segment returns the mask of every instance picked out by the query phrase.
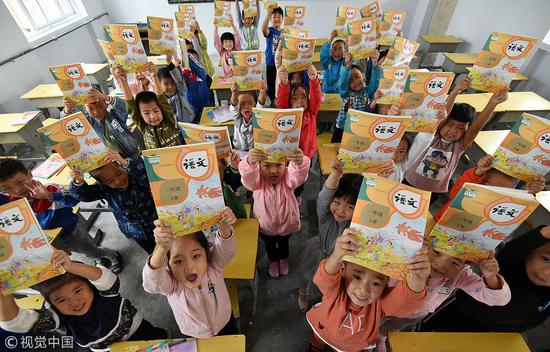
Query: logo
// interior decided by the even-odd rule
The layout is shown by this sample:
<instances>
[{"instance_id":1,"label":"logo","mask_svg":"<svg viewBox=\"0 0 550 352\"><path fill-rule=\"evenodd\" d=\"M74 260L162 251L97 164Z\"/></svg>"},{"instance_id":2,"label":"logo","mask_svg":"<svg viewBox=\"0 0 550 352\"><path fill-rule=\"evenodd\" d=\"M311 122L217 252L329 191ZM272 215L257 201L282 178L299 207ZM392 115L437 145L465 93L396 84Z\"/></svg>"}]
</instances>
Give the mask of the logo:
<instances>
[{"instance_id":1,"label":"logo","mask_svg":"<svg viewBox=\"0 0 550 352\"><path fill-rule=\"evenodd\" d=\"M296 120L296 116L294 115L281 115L276 121L276 125L277 129L283 132L287 132L295 128Z\"/></svg>"},{"instance_id":2,"label":"logo","mask_svg":"<svg viewBox=\"0 0 550 352\"><path fill-rule=\"evenodd\" d=\"M377 184L376 180L373 178L371 178L367 177L366 179L365 177L365 182L367 186L370 186L375 187Z\"/></svg>"},{"instance_id":3,"label":"logo","mask_svg":"<svg viewBox=\"0 0 550 352\"><path fill-rule=\"evenodd\" d=\"M429 94L433 96L437 96L443 93L444 90L447 84L448 78L446 77L439 76L438 78L437 76L432 78L427 82L426 89Z\"/></svg>"},{"instance_id":4,"label":"logo","mask_svg":"<svg viewBox=\"0 0 550 352\"><path fill-rule=\"evenodd\" d=\"M82 74L78 66L69 66L66 68L66 72L67 76L74 80L77 80L82 78Z\"/></svg>"},{"instance_id":5,"label":"logo","mask_svg":"<svg viewBox=\"0 0 550 352\"><path fill-rule=\"evenodd\" d=\"M395 80L403 80L405 78L406 74L406 70L404 69L397 69L399 70L395 70L393 75Z\"/></svg>"},{"instance_id":6,"label":"logo","mask_svg":"<svg viewBox=\"0 0 550 352\"><path fill-rule=\"evenodd\" d=\"M255 66L259 63L259 59L257 54L253 54L255 55L250 55L246 58L246 62L248 66Z\"/></svg>"},{"instance_id":7,"label":"logo","mask_svg":"<svg viewBox=\"0 0 550 352\"><path fill-rule=\"evenodd\" d=\"M418 212L420 208L421 202L421 195L404 188L402 188L392 193L391 197L393 204L398 212L405 215L412 215Z\"/></svg>"},{"instance_id":8,"label":"logo","mask_svg":"<svg viewBox=\"0 0 550 352\"><path fill-rule=\"evenodd\" d=\"M407 55L412 55L414 50L414 45L410 42L407 40L403 46L403 52Z\"/></svg>"},{"instance_id":9,"label":"logo","mask_svg":"<svg viewBox=\"0 0 550 352\"><path fill-rule=\"evenodd\" d=\"M294 16L295 18L299 18L303 17L304 13L305 12L303 7L299 7L294 10Z\"/></svg>"},{"instance_id":10,"label":"logo","mask_svg":"<svg viewBox=\"0 0 550 352\"><path fill-rule=\"evenodd\" d=\"M297 47L298 51L302 52L306 52L310 50L311 46L310 42L308 41L301 41L297 43Z\"/></svg>"},{"instance_id":11,"label":"logo","mask_svg":"<svg viewBox=\"0 0 550 352\"><path fill-rule=\"evenodd\" d=\"M137 42L137 39L133 30L129 28L125 28L121 30L121 36L122 38L126 43L133 44Z\"/></svg>"},{"instance_id":12,"label":"logo","mask_svg":"<svg viewBox=\"0 0 550 352\"><path fill-rule=\"evenodd\" d=\"M489 213L489 217L494 223L499 224L505 224L514 223L518 219L522 217L527 207L524 205L506 201L503 202L497 203L490 207Z\"/></svg>"},{"instance_id":13,"label":"logo","mask_svg":"<svg viewBox=\"0 0 550 352\"><path fill-rule=\"evenodd\" d=\"M513 39L507 43L504 49L507 56L513 59L517 59L525 55L526 55L528 46L529 46L529 42L525 40L519 39Z\"/></svg>"},{"instance_id":14,"label":"logo","mask_svg":"<svg viewBox=\"0 0 550 352\"><path fill-rule=\"evenodd\" d=\"M467 187L464 192L464 196L468 198L475 198L477 195L477 191L471 189L467 189Z\"/></svg>"},{"instance_id":15,"label":"logo","mask_svg":"<svg viewBox=\"0 0 550 352\"><path fill-rule=\"evenodd\" d=\"M363 22L360 28L361 32L366 34L371 32L373 28L372 23L371 21L365 21L367 22Z\"/></svg>"},{"instance_id":16,"label":"logo","mask_svg":"<svg viewBox=\"0 0 550 352\"><path fill-rule=\"evenodd\" d=\"M395 14L391 17L391 21L395 24L399 24L401 22L402 16L401 14Z\"/></svg>"},{"instance_id":17,"label":"logo","mask_svg":"<svg viewBox=\"0 0 550 352\"><path fill-rule=\"evenodd\" d=\"M155 165L160 163L160 156L157 154L153 154L155 155L148 156L147 159L150 164Z\"/></svg>"},{"instance_id":18,"label":"logo","mask_svg":"<svg viewBox=\"0 0 550 352\"><path fill-rule=\"evenodd\" d=\"M356 17L356 9L352 8L350 8L346 10L345 14L348 19L352 19L352 18Z\"/></svg>"},{"instance_id":19,"label":"logo","mask_svg":"<svg viewBox=\"0 0 550 352\"><path fill-rule=\"evenodd\" d=\"M171 27L170 22L171 21L163 21L160 23L160 27L164 32L169 31Z\"/></svg>"},{"instance_id":20,"label":"logo","mask_svg":"<svg viewBox=\"0 0 550 352\"><path fill-rule=\"evenodd\" d=\"M386 121L378 124L374 125L373 132L374 136L378 139L381 140L385 140L392 139L399 130L400 126L399 122Z\"/></svg>"}]
</instances>

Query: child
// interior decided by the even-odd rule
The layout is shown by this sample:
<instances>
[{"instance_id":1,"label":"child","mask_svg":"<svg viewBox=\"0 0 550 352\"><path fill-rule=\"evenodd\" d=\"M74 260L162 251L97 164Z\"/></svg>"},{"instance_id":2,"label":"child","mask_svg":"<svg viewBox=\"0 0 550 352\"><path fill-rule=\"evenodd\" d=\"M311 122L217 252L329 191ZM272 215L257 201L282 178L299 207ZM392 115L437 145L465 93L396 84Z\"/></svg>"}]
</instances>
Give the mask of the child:
<instances>
[{"instance_id":1,"label":"child","mask_svg":"<svg viewBox=\"0 0 550 352\"><path fill-rule=\"evenodd\" d=\"M84 254L99 263L105 260L110 263L111 271L118 272L122 271L122 259L119 253L106 247L98 247L88 232L86 227L73 212L72 208L78 204L79 200L74 198L63 187L55 185L44 185L33 179L31 171L27 169L20 160L10 158L0 159L0 193L0 201L2 205L21 198L27 198L42 229L62 228L60 233L53 242L53 245L68 251L74 251Z\"/></svg>"},{"instance_id":2,"label":"child","mask_svg":"<svg viewBox=\"0 0 550 352\"><path fill-rule=\"evenodd\" d=\"M302 253L300 267L303 277L303 284L299 291L298 306L302 312L306 312L309 305L309 289L314 275L317 270L320 261L327 258L333 252L336 239L342 232L346 228L350 225L358 194L362 181L362 176L355 174L347 174L343 176L342 163L336 158L331 165L331 173L327 178L323 187L317 198L317 216L319 224L319 235L308 240L305 245Z\"/></svg>"},{"instance_id":3,"label":"child","mask_svg":"<svg viewBox=\"0 0 550 352\"><path fill-rule=\"evenodd\" d=\"M258 32L257 32L260 14L260 9L259 0L256 0L256 5L258 12L257 16L253 17L245 17L244 10L241 13L240 7L239 0L235 0L236 5L236 9L240 30L243 40L243 50L259 50L260 45L259 41Z\"/></svg>"},{"instance_id":4,"label":"child","mask_svg":"<svg viewBox=\"0 0 550 352\"><path fill-rule=\"evenodd\" d=\"M115 342L149 340L170 338L169 331L151 325L129 301L119 295L120 280L117 276L101 266L95 267L71 260L67 253L60 250L55 250L51 260L54 268L64 268L67 272L35 286L50 305L38 310L18 308L13 295L0 295L0 327L8 331L41 335L54 330L65 330L68 336L72 336L77 344L83 348L88 348L94 351L104 351L109 350L109 346Z\"/></svg>"},{"instance_id":5,"label":"child","mask_svg":"<svg viewBox=\"0 0 550 352\"><path fill-rule=\"evenodd\" d=\"M233 58L232 54L233 50L238 51L242 50L241 44L240 35L232 19L231 18L231 22L233 27L233 33L228 32L224 32L220 37L218 34L218 29L219 28L215 27L214 32L214 45L222 62L224 76L228 77L232 76L232 62Z\"/></svg>"},{"instance_id":6,"label":"child","mask_svg":"<svg viewBox=\"0 0 550 352\"><path fill-rule=\"evenodd\" d=\"M357 237L358 233L356 229L346 229L336 241L334 251L327 259L322 260L313 280L323 295L322 302L311 309L306 315L308 322L313 330L310 341L310 351L321 351L328 345L335 350L354 351L360 351L374 347L378 337L378 328L381 320L385 315L400 316L406 316L413 312L421 306L426 296L425 282L430 272L430 264L427 257L427 250L423 246L409 262L408 268L411 274L406 282L401 282L391 290L386 291L388 281L388 277L365 267L353 263L343 262L342 257L346 255L355 255L359 253L362 247L361 242Z\"/></svg>"},{"instance_id":7,"label":"child","mask_svg":"<svg viewBox=\"0 0 550 352\"><path fill-rule=\"evenodd\" d=\"M343 38L337 38L337 30L332 30L330 38L321 48L320 55L320 61L324 71L322 89L323 93L339 93L339 88L338 84L342 74L345 64L344 53L346 49L346 44Z\"/></svg>"},{"instance_id":8,"label":"child","mask_svg":"<svg viewBox=\"0 0 550 352\"><path fill-rule=\"evenodd\" d=\"M302 84L290 85L287 72L283 67L280 71L280 76L281 80L278 88L276 104L278 109L293 108L304 108L302 120L299 147L309 159L313 158L317 147L317 129L316 118L321 106L322 99L321 86L315 67L312 64L308 70L309 81L310 85L309 96L306 87Z\"/></svg>"},{"instance_id":9,"label":"child","mask_svg":"<svg viewBox=\"0 0 550 352\"><path fill-rule=\"evenodd\" d=\"M200 120L204 107L210 106L214 106L214 96L212 91L210 88L212 81L204 68L199 61L197 51L190 49L192 50L188 50L189 60L189 69L182 68L183 77L188 86L187 99L194 109L195 115L195 121Z\"/></svg>"},{"instance_id":10,"label":"child","mask_svg":"<svg viewBox=\"0 0 550 352\"><path fill-rule=\"evenodd\" d=\"M132 93L134 97L139 93L143 91L153 91L153 86L151 82L143 72L136 72L135 75L135 79L134 81L129 83L129 86Z\"/></svg>"},{"instance_id":11,"label":"child","mask_svg":"<svg viewBox=\"0 0 550 352\"><path fill-rule=\"evenodd\" d=\"M181 145L182 139L181 133L176 123L171 106L163 92L158 76L158 70L154 64L148 63L147 70L150 75L153 82L154 92L144 92L138 93L134 99L129 88L125 71L119 66L112 68L112 73L124 93L127 111L143 136L146 149L160 148Z\"/></svg>"},{"instance_id":12,"label":"child","mask_svg":"<svg viewBox=\"0 0 550 352\"><path fill-rule=\"evenodd\" d=\"M275 97L275 84L277 73L275 62L275 53L281 39L281 35L283 18L283 10L279 7L268 10L269 15L265 17L262 26L262 32L266 40L266 47L265 51L266 63L266 72L268 92L272 107L274 105ZM269 28L269 22L271 19L272 26Z\"/></svg>"},{"instance_id":13,"label":"child","mask_svg":"<svg viewBox=\"0 0 550 352\"><path fill-rule=\"evenodd\" d=\"M239 92L238 87L234 82L231 88L231 104L238 113L236 114L235 119L233 142L236 150L246 152L254 147L253 139L252 118L253 114L252 109L255 107L261 107L265 104L266 100L267 85L262 81L258 97L257 98L253 91L247 91Z\"/></svg>"},{"instance_id":14,"label":"child","mask_svg":"<svg viewBox=\"0 0 550 352\"><path fill-rule=\"evenodd\" d=\"M514 188L516 185L516 181L511 176L507 175L492 167L494 158L490 155L486 155L478 161L477 167L466 170L463 175L459 177L450 192L450 199L439 211L433 219L437 222L441 217L461 188L466 183L484 184L485 185L510 188ZM541 177L537 177L526 183L525 188L530 194L535 194L545 189L545 180Z\"/></svg>"},{"instance_id":15,"label":"child","mask_svg":"<svg viewBox=\"0 0 550 352\"><path fill-rule=\"evenodd\" d=\"M208 338L218 335L228 335L237 333L229 296L223 277L223 269L235 254L235 237L231 226L237 221L230 209L226 207L220 218L213 251L209 254L207 241L202 232L176 237L173 231L161 221L155 221L154 233L158 246L154 253L150 256L143 269L143 287L147 293L166 295L182 334L197 338Z\"/></svg>"},{"instance_id":16,"label":"child","mask_svg":"<svg viewBox=\"0 0 550 352\"><path fill-rule=\"evenodd\" d=\"M199 23L195 20L191 26L191 30L194 34L194 40L196 37L199 47L194 46L194 50L199 52L200 61L204 67L209 77L213 77L215 73L215 69L213 64L208 53L208 43L206 37L200 28Z\"/></svg>"},{"instance_id":17,"label":"child","mask_svg":"<svg viewBox=\"0 0 550 352\"><path fill-rule=\"evenodd\" d=\"M238 170L238 164L240 160L239 154L233 151L229 157L229 164L225 158L218 159L218 165L220 177L222 184L225 205L229 207L237 218L247 218L247 212L241 200L235 195L234 190L241 186L240 177Z\"/></svg>"},{"instance_id":18,"label":"child","mask_svg":"<svg viewBox=\"0 0 550 352\"><path fill-rule=\"evenodd\" d=\"M294 84L300 83L305 86L307 91L309 91L309 85L308 70L298 71L289 73L289 80L291 85ZM282 41L279 41L275 55L275 65L278 73L282 66ZM276 86L275 93L277 93L277 89L280 83L280 77L281 76L277 75L275 82L276 83L275 88Z\"/></svg>"},{"instance_id":19,"label":"child","mask_svg":"<svg viewBox=\"0 0 550 352\"><path fill-rule=\"evenodd\" d=\"M276 278L287 275L289 271L289 265L288 260L290 235L294 232L299 231L301 224L297 199L292 192L307 181L310 159L299 149L287 155L289 161L288 166L281 162L274 163L266 161L266 156L261 150L251 149L248 154L247 158L242 159L239 164L239 170L242 176L241 180L244 187L252 191L254 200L253 210L259 221L260 235L265 244L269 263L269 273L271 277Z\"/></svg>"},{"instance_id":20,"label":"child","mask_svg":"<svg viewBox=\"0 0 550 352\"><path fill-rule=\"evenodd\" d=\"M550 272L549 268L550 256L550 226L541 226L529 232L512 240L498 253L497 258L501 266L500 274L506 281L510 287L511 299L509 303L503 306L489 306L479 302L474 298L464 292L458 291L455 300L437 313L421 327L421 331L435 331L502 332L522 332L534 328L546 321L550 314Z\"/></svg>"},{"instance_id":21,"label":"child","mask_svg":"<svg viewBox=\"0 0 550 352\"><path fill-rule=\"evenodd\" d=\"M117 152L109 151L105 159L107 164L89 173L99 182L90 186L85 182L81 172L72 169L71 175L73 180L70 186L70 192L77 199L85 202L106 199L117 221L119 229L127 238L132 239L149 254L153 252L155 245L153 235L153 221L158 218L144 164L140 157L128 159L123 159Z\"/></svg>"},{"instance_id":22,"label":"child","mask_svg":"<svg viewBox=\"0 0 550 352\"><path fill-rule=\"evenodd\" d=\"M172 61L172 52L168 49L165 53L167 62L169 63L167 67L160 68L158 71L158 76L163 91L169 102L177 122L197 122L197 121L193 107L187 99L188 93L188 86L183 78L181 70Z\"/></svg>"}]
</instances>

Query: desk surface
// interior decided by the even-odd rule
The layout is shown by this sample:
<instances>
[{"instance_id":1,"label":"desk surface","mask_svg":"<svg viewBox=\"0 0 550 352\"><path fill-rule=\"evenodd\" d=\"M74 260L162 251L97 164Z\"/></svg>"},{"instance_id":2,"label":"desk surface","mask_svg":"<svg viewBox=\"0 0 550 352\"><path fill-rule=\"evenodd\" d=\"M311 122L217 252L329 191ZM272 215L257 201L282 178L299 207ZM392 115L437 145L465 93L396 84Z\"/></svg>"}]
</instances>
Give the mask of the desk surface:
<instances>
[{"instance_id":1,"label":"desk surface","mask_svg":"<svg viewBox=\"0 0 550 352\"><path fill-rule=\"evenodd\" d=\"M393 352L424 352L428 351L447 352L528 352L530 351L522 336L517 333L423 333L401 332L389 332L389 341Z\"/></svg>"},{"instance_id":2,"label":"desk surface","mask_svg":"<svg viewBox=\"0 0 550 352\"><path fill-rule=\"evenodd\" d=\"M546 210L550 212L550 191L540 191L542 192L538 192L535 196L536 198L539 202Z\"/></svg>"},{"instance_id":3,"label":"desk surface","mask_svg":"<svg viewBox=\"0 0 550 352\"><path fill-rule=\"evenodd\" d=\"M233 81L231 77L225 77L218 75L214 75L212 79L211 89L215 90L224 89L230 89Z\"/></svg>"},{"instance_id":4,"label":"desk surface","mask_svg":"<svg viewBox=\"0 0 550 352\"><path fill-rule=\"evenodd\" d=\"M86 75L93 75L97 73L108 66L108 64L104 63L102 64L82 64L84 71Z\"/></svg>"},{"instance_id":5,"label":"desk surface","mask_svg":"<svg viewBox=\"0 0 550 352\"><path fill-rule=\"evenodd\" d=\"M323 98L321 106L320 111L339 111L341 108L343 102L341 96L337 93L325 93L324 95L323 93Z\"/></svg>"},{"instance_id":6,"label":"desk surface","mask_svg":"<svg viewBox=\"0 0 550 352\"><path fill-rule=\"evenodd\" d=\"M57 84L53 83L54 84L40 84L24 94L19 98L24 99L33 99L54 98L62 98L63 94L59 88Z\"/></svg>"},{"instance_id":7,"label":"desk surface","mask_svg":"<svg viewBox=\"0 0 550 352\"><path fill-rule=\"evenodd\" d=\"M526 76L519 72L512 78L512 81L525 81L530 79ZM466 70L469 72L472 68L473 67L466 67Z\"/></svg>"},{"instance_id":8,"label":"desk surface","mask_svg":"<svg viewBox=\"0 0 550 352\"><path fill-rule=\"evenodd\" d=\"M474 140L474 141L480 148L485 154L493 155L496 150L500 145L510 131L508 130L488 130L486 131L480 131Z\"/></svg>"},{"instance_id":9,"label":"desk surface","mask_svg":"<svg viewBox=\"0 0 550 352\"><path fill-rule=\"evenodd\" d=\"M219 107L205 107L203 110L199 123L200 125L209 126L231 126L235 124L235 122L236 121L232 120L219 124L214 122L208 115L208 111L218 108Z\"/></svg>"},{"instance_id":10,"label":"desk surface","mask_svg":"<svg viewBox=\"0 0 550 352\"><path fill-rule=\"evenodd\" d=\"M534 92L526 91L528 92L509 92L507 101L499 105L507 111L516 111L520 112L537 111L550 111L550 101L547 100ZM490 97L492 93L484 93Z\"/></svg>"},{"instance_id":11,"label":"desk surface","mask_svg":"<svg viewBox=\"0 0 550 352\"><path fill-rule=\"evenodd\" d=\"M457 64L468 64L473 65L477 59L477 58L479 54L477 53L443 53L445 56L447 58L453 62Z\"/></svg>"},{"instance_id":12,"label":"desk surface","mask_svg":"<svg viewBox=\"0 0 550 352\"><path fill-rule=\"evenodd\" d=\"M478 113L482 111L485 107L490 99L491 95L486 93L475 93L473 94L460 94L455 98L455 103L466 103L471 105L475 108ZM504 112L505 110L503 107L504 104L500 104L495 108L495 112Z\"/></svg>"},{"instance_id":13,"label":"desk surface","mask_svg":"<svg viewBox=\"0 0 550 352\"><path fill-rule=\"evenodd\" d=\"M459 44L464 43L464 40L455 36L451 35L421 35L420 38L426 42L430 44Z\"/></svg>"},{"instance_id":14,"label":"desk surface","mask_svg":"<svg viewBox=\"0 0 550 352\"><path fill-rule=\"evenodd\" d=\"M237 219L237 222L234 226L234 233L236 240L236 254L224 269L224 278L229 279L239 279L250 280L254 279L256 268L256 260L258 244L259 228L259 223L257 219Z\"/></svg>"},{"instance_id":15,"label":"desk surface","mask_svg":"<svg viewBox=\"0 0 550 352\"><path fill-rule=\"evenodd\" d=\"M328 42L328 38L316 38L316 41L315 46L322 46L326 43Z\"/></svg>"},{"instance_id":16,"label":"desk surface","mask_svg":"<svg viewBox=\"0 0 550 352\"><path fill-rule=\"evenodd\" d=\"M313 55L313 61L311 62L316 63L320 63L320 52L314 52Z\"/></svg>"},{"instance_id":17,"label":"desk surface","mask_svg":"<svg viewBox=\"0 0 550 352\"><path fill-rule=\"evenodd\" d=\"M0 114L0 133L11 133L20 131L23 128L32 121L42 115L39 113L25 124L21 125L12 125L13 121L22 116L25 113L12 113L8 114Z\"/></svg>"},{"instance_id":18,"label":"desk surface","mask_svg":"<svg viewBox=\"0 0 550 352\"><path fill-rule=\"evenodd\" d=\"M228 352L245 352L245 335L229 335L225 336L217 336L207 339L197 339L198 352L217 352L221 351ZM111 352L134 352L140 349L145 348L163 340L154 340L152 341L131 341L114 343L111 347Z\"/></svg>"}]
</instances>

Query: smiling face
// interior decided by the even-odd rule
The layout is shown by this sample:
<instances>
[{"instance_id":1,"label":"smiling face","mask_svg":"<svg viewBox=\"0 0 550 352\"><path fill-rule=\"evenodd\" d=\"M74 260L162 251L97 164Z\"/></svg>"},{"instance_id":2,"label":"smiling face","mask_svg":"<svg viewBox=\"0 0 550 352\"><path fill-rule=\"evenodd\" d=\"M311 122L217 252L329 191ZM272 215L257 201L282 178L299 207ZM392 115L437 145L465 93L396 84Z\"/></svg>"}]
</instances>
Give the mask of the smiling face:
<instances>
[{"instance_id":1,"label":"smiling face","mask_svg":"<svg viewBox=\"0 0 550 352\"><path fill-rule=\"evenodd\" d=\"M344 197L334 197L329 207L330 210L333 215L334 219L338 222L351 221L355 207L355 204L350 203L348 198Z\"/></svg>"},{"instance_id":2,"label":"smiling face","mask_svg":"<svg viewBox=\"0 0 550 352\"><path fill-rule=\"evenodd\" d=\"M176 95L177 88L174 82L171 78L161 78L160 81L162 90L167 97L172 97L175 93Z\"/></svg>"},{"instance_id":3,"label":"smiling face","mask_svg":"<svg viewBox=\"0 0 550 352\"><path fill-rule=\"evenodd\" d=\"M444 123L440 130L440 136L448 142L452 142L460 140L464 135L468 128L469 123L455 120L449 117Z\"/></svg>"},{"instance_id":4,"label":"smiling face","mask_svg":"<svg viewBox=\"0 0 550 352\"><path fill-rule=\"evenodd\" d=\"M205 249L192 234L187 236L177 237L172 243L170 250L169 267L176 281L188 288L198 288L201 284L203 278L206 274L207 270L208 262L207 254Z\"/></svg>"},{"instance_id":5,"label":"smiling face","mask_svg":"<svg viewBox=\"0 0 550 352\"><path fill-rule=\"evenodd\" d=\"M275 163L262 161L260 170L262 178L263 178L269 182L273 185L280 183L284 175L286 168L286 163Z\"/></svg>"},{"instance_id":6,"label":"smiling face","mask_svg":"<svg viewBox=\"0 0 550 352\"><path fill-rule=\"evenodd\" d=\"M308 101L307 94L306 90L302 87L297 87L293 92L290 100L290 104L291 108L303 108L305 111L308 107Z\"/></svg>"},{"instance_id":7,"label":"smiling face","mask_svg":"<svg viewBox=\"0 0 550 352\"><path fill-rule=\"evenodd\" d=\"M24 198L29 196L30 194L28 187L31 187L32 183L32 175L31 171L26 172L28 173L18 172L11 177L3 181L0 181L0 191L14 197L19 198Z\"/></svg>"},{"instance_id":8,"label":"smiling face","mask_svg":"<svg viewBox=\"0 0 550 352\"><path fill-rule=\"evenodd\" d=\"M245 92L244 92L240 94L239 95L238 99L240 111L239 112L244 118L246 122L246 123L250 123L250 121L252 118L253 114L252 109L255 107L256 103L255 98L251 95Z\"/></svg>"},{"instance_id":9,"label":"smiling face","mask_svg":"<svg viewBox=\"0 0 550 352\"><path fill-rule=\"evenodd\" d=\"M353 67L350 73L350 89L353 91L357 92L361 90L364 86L365 82L365 78L363 74L359 68Z\"/></svg>"},{"instance_id":10,"label":"smiling face","mask_svg":"<svg viewBox=\"0 0 550 352\"><path fill-rule=\"evenodd\" d=\"M234 41L232 40L228 40L226 39L222 41L222 47L226 50L228 51L232 51L234 47Z\"/></svg>"},{"instance_id":11,"label":"smiling face","mask_svg":"<svg viewBox=\"0 0 550 352\"><path fill-rule=\"evenodd\" d=\"M95 170L92 175L97 180L107 187L114 189L125 189L128 187L129 181L128 175L122 166L114 162L105 165L99 169Z\"/></svg>"},{"instance_id":12,"label":"smiling face","mask_svg":"<svg viewBox=\"0 0 550 352\"><path fill-rule=\"evenodd\" d=\"M344 53L345 49L345 45L343 41L339 40L337 41L336 41L332 44L331 53L332 58L337 61L343 58Z\"/></svg>"},{"instance_id":13,"label":"smiling face","mask_svg":"<svg viewBox=\"0 0 550 352\"><path fill-rule=\"evenodd\" d=\"M364 307L373 303L382 295L389 279L387 276L359 265L347 262L345 264L344 277L346 292L354 304L360 307Z\"/></svg>"},{"instance_id":14,"label":"smiling face","mask_svg":"<svg viewBox=\"0 0 550 352\"><path fill-rule=\"evenodd\" d=\"M279 29L281 26L283 20L283 16L279 13L277 13L273 12L271 15L271 19L272 25L275 29Z\"/></svg>"},{"instance_id":15,"label":"smiling face","mask_svg":"<svg viewBox=\"0 0 550 352\"><path fill-rule=\"evenodd\" d=\"M398 163L404 160L407 155L407 152L409 148L409 145L407 141L408 140L402 139L401 140L397 146L392 157L393 161L396 163Z\"/></svg>"},{"instance_id":16,"label":"smiling face","mask_svg":"<svg viewBox=\"0 0 550 352\"><path fill-rule=\"evenodd\" d=\"M150 102L139 102L139 109L144 121L149 125L153 126L157 126L162 122L163 118L162 112L159 106L155 100Z\"/></svg>"},{"instance_id":17,"label":"smiling face","mask_svg":"<svg viewBox=\"0 0 550 352\"><path fill-rule=\"evenodd\" d=\"M94 292L89 283L82 280L74 280L54 290L48 297L50 303L60 312L65 315L82 316L88 312L92 304L94 296Z\"/></svg>"},{"instance_id":18,"label":"smiling face","mask_svg":"<svg viewBox=\"0 0 550 352\"><path fill-rule=\"evenodd\" d=\"M527 274L529 278L535 285L540 286L550 287L550 242L536 249L530 254L525 263L525 269Z\"/></svg>"},{"instance_id":19,"label":"smiling face","mask_svg":"<svg viewBox=\"0 0 550 352\"><path fill-rule=\"evenodd\" d=\"M443 277L451 279L455 277L464 267L466 263L465 261L457 258L452 257L446 254L441 253L431 248L428 252L428 256L431 266L431 272L430 276L434 278L443 278Z\"/></svg>"}]
</instances>

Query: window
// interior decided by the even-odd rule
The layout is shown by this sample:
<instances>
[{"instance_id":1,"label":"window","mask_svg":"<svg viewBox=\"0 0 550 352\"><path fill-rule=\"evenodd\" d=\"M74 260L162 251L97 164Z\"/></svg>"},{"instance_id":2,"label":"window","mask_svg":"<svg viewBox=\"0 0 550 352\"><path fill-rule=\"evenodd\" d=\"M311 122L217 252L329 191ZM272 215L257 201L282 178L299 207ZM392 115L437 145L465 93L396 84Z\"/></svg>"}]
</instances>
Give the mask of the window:
<instances>
[{"instance_id":1,"label":"window","mask_svg":"<svg viewBox=\"0 0 550 352\"><path fill-rule=\"evenodd\" d=\"M81 0L4 0L4 2L29 42L33 41L55 30L63 27L73 22L86 16L87 14L82 4Z\"/></svg>"}]
</instances>

